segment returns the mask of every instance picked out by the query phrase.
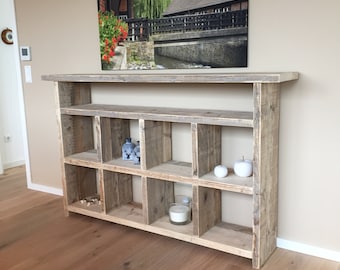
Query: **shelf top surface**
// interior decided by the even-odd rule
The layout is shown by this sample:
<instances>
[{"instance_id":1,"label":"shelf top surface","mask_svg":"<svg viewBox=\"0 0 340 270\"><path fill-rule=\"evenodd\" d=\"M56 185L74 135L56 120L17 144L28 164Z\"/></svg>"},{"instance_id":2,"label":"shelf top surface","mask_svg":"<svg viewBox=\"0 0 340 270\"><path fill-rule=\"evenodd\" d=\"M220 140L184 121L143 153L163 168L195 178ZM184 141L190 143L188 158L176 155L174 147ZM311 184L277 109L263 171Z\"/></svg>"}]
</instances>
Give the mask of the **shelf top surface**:
<instances>
[{"instance_id":1,"label":"shelf top surface","mask_svg":"<svg viewBox=\"0 0 340 270\"><path fill-rule=\"evenodd\" d=\"M78 82L121 83L280 83L288 81L297 80L300 75L296 72L283 72L263 73L265 72L257 73L230 73L220 70L211 69L207 70L150 70L132 71L128 70L124 71L117 71L109 73L95 74L59 74L43 75L42 79L47 81L70 82Z\"/></svg>"},{"instance_id":2,"label":"shelf top surface","mask_svg":"<svg viewBox=\"0 0 340 270\"><path fill-rule=\"evenodd\" d=\"M61 108L61 113L64 114L77 115L94 116L98 115L104 117L151 120L158 121L193 123L225 125L247 127L253 127L253 113L245 111L206 110L200 109L186 109L158 107L130 106L109 105L97 104L85 104L83 105L79 105Z\"/></svg>"}]
</instances>

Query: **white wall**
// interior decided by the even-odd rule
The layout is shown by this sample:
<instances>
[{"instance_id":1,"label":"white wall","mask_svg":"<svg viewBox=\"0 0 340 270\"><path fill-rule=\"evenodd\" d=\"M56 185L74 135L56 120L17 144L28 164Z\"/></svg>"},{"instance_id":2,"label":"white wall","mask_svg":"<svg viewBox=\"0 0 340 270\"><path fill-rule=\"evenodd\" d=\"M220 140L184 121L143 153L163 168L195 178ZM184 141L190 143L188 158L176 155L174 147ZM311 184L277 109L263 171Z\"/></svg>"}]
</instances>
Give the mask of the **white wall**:
<instances>
[{"instance_id":1,"label":"white wall","mask_svg":"<svg viewBox=\"0 0 340 270\"><path fill-rule=\"evenodd\" d=\"M281 99L279 198L279 240L280 246L329 258L340 261L340 206L339 199L340 182L339 157L340 149L339 100L338 73L340 69L340 32L338 28L340 24L340 1L336 0L317 1L313 0L250 0L249 35L249 67L238 71L298 71L301 75L297 82L283 84ZM44 98L52 104L53 84L39 81L40 74L60 72L99 72L100 65L96 43L98 39L97 18L88 10L95 7L95 0L50 1L36 0L16 0L20 13L20 34L22 43L32 43L37 58L33 65L36 73L33 85L23 87L27 90L34 90L44 94ZM46 112L40 122L32 118L29 123L29 133L33 139L29 150L36 160L32 166L36 181L43 185L60 187L59 168L60 164L56 156L58 140L54 132L45 134L51 147L44 149L44 154L52 155L53 159L43 159L38 153L43 150L39 140L39 122L49 126L55 123L55 116L50 107L43 107L40 112ZM221 85L206 89L199 85L189 85L184 89L159 91L155 85L151 90L143 85L137 85L133 89L116 92L119 97L132 96L135 100L144 101L149 96L148 102L157 102L165 98L170 102L187 106L193 106L191 96L203 95L194 106L207 106L205 96L221 91ZM186 95L188 99L168 98L173 94ZM236 101L235 106L245 108L249 105L246 100L244 103ZM58 52L57 58L54 54L51 62L49 57L47 50ZM57 172L53 174L42 173L43 177L38 177L41 170ZM43 25L38 18L42 14L47 14ZM69 13L81 6L82 12ZM34 94L29 97L33 105ZM29 32L36 27L39 31ZM78 52L79 48L87 54Z\"/></svg>"},{"instance_id":2,"label":"white wall","mask_svg":"<svg viewBox=\"0 0 340 270\"><path fill-rule=\"evenodd\" d=\"M279 237L285 239L337 251L338 260L340 260L340 205L339 201L340 177L339 165L340 161L340 127L339 123L340 109L339 103L340 95L338 80L340 67L340 33L339 29L340 19L338 12L340 8L340 2L336 0L316 1L299 1L289 0L279 1L262 0L251 2L250 10L249 65L251 70L265 70L278 71L295 70L301 73L299 82L285 85L282 90L282 98L280 140L280 150Z\"/></svg>"},{"instance_id":3,"label":"white wall","mask_svg":"<svg viewBox=\"0 0 340 270\"><path fill-rule=\"evenodd\" d=\"M20 101L21 91L20 85L18 81L19 75L17 72L17 62L18 58L17 51L17 44L12 45L8 45L0 41L0 122L0 164L2 160L3 168L7 168L23 164L25 159L24 155L23 132L22 126ZM7 27L13 30L13 34L16 35L15 30L16 29L14 7L12 0L0 0L0 32ZM10 141L5 143L4 138L7 135L11 137ZM0 174L1 172L1 164L0 166Z\"/></svg>"},{"instance_id":4,"label":"white wall","mask_svg":"<svg viewBox=\"0 0 340 270\"><path fill-rule=\"evenodd\" d=\"M28 184L29 188L60 194L62 186L61 182L60 161L54 94L54 83L41 80L41 75L46 74L60 73L93 72L100 70L99 42L97 19L97 0L61 0L55 1L47 0L14 0L15 5L19 42L21 46L31 46L32 60L29 62L22 62L20 66L31 65L33 83L23 83L29 149L31 180Z\"/></svg>"}]
</instances>

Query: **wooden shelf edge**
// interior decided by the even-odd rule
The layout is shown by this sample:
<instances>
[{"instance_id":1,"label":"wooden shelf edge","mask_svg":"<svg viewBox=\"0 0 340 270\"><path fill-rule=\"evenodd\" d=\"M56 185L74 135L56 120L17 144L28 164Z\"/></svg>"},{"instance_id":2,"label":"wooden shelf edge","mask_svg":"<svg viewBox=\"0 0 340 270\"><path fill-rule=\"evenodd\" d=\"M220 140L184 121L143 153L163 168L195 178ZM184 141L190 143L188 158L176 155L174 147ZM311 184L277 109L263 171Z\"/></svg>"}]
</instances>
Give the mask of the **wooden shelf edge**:
<instances>
[{"instance_id":1,"label":"wooden shelf edge","mask_svg":"<svg viewBox=\"0 0 340 270\"><path fill-rule=\"evenodd\" d=\"M217 183L212 183L212 181L208 181L202 180L204 181L199 180L198 182L198 186L199 186L216 189L225 191L243 194L248 195L253 195L253 188L251 187L247 187L240 185L224 183L220 183L216 184Z\"/></svg>"},{"instance_id":2,"label":"wooden shelf edge","mask_svg":"<svg viewBox=\"0 0 340 270\"><path fill-rule=\"evenodd\" d=\"M165 228L157 226L157 222L150 225L138 222L125 219L107 214L103 212L98 212L78 207L74 205L69 205L66 209L70 212L80 214L121 225L127 226L133 228L138 229L149 232L183 241L191 243L196 244L209 248L225 252L247 258L252 259L252 251L250 250L241 248L226 244L218 243L214 241L209 240L190 234L178 232Z\"/></svg>"},{"instance_id":3,"label":"wooden shelf edge","mask_svg":"<svg viewBox=\"0 0 340 270\"><path fill-rule=\"evenodd\" d=\"M222 244L220 243L216 243L216 242L204 239L195 237L192 243L196 244L210 248L224 252L242 257L250 259L254 258L253 257L252 250L243 249L241 248L235 247L231 245Z\"/></svg>"},{"instance_id":4,"label":"wooden shelf edge","mask_svg":"<svg viewBox=\"0 0 340 270\"><path fill-rule=\"evenodd\" d=\"M253 178L252 176L245 178L239 177L233 174L233 172L229 173L227 177L222 179L220 179L216 178L213 174L213 172L211 172L199 178L198 179L198 185L206 187L211 188L238 193L249 195L253 195L254 191L253 186Z\"/></svg>"},{"instance_id":5,"label":"wooden shelf edge","mask_svg":"<svg viewBox=\"0 0 340 270\"><path fill-rule=\"evenodd\" d=\"M63 74L43 75L41 76L42 80L49 81L72 82L80 82L125 83L211 83L279 83L298 79L300 73L294 72L273 72L269 73L263 72L252 72L232 73L228 72L224 69L198 70L192 70L185 69L181 70L148 70L132 71L128 70L120 71L115 71L114 73L98 74Z\"/></svg>"},{"instance_id":6,"label":"wooden shelf edge","mask_svg":"<svg viewBox=\"0 0 340 270\"><path fill-rule=\"evenodd\" d=\"M240 111L191 109L183 109L173 108L155 107L133 106L103 105L105 104L84 104L73 106L60 108L60 113L66 115L70 115L90 117L99 116L101 117L127 119L134 120L141 119L153 121L173 122L184 123L194 123L212 125L232 126L239 127L244 127L253 128L253 112L247 111Z\"/></svg>"},{"instance_id":7,"label":"wooden shelf edge","mask_svg":"<svg viewBox=\"0 0 340 270\"><path fill-rule=\"evenodd\" d=\"M139 176L143 176L144 174L141 168L140 169L140 165L133 165L133 163L128 161L124 162L126 163L124 164L121 159L115 159L117 160L113 160L102 163L101 168L107 171L115 172L120 173L130 174Z\"/></svg>"},{"instance_id":8,"label":"wooden shelf edge","mask_svg":"<svg viewBox=\"0 0 340 270\"><path fill-rule=\"evenodd\" d=\"M85 167L94 169L98 169L101 168L101 165L99 161L95 162L87 160L76 158L70 156L65 158L64 159L64 163L67 164L77 166Z\"/></svg>"}]
</instances>

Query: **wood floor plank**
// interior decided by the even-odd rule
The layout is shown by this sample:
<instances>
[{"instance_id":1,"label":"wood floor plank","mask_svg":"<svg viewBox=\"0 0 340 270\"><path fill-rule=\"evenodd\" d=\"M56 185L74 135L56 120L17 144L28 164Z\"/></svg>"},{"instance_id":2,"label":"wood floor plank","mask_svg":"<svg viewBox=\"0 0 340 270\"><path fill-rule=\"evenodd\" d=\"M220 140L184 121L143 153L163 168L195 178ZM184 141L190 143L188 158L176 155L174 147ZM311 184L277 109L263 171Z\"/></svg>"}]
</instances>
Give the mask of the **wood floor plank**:
<instances>
[{"instance_id":1,"label":"wood floor plank","mask_svg":"<svg viewBox=\"0 0 340 270\"><path fill-rule=\"evenodd\" d=\"M55 270L65 269L80 270L178 270L248 270L252 269L250 260L192 244L127 227L79 215L72 214L68 217L64 217L62 198L60 197L26 189L24 166L6 171L6 176L0 176L0 270ZM340 264L338 263L285 250L277 249L262 269L267 270L340 270Z\"/></svg>"}]
</instances>

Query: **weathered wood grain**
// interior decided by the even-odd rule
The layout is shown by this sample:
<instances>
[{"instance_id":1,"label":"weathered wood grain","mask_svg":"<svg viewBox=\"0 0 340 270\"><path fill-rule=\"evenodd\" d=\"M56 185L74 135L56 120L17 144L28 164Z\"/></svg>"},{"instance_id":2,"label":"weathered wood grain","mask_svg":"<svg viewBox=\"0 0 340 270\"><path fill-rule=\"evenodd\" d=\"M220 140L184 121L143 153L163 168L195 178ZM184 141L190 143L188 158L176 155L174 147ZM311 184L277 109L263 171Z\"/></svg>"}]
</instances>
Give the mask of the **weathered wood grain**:
<instances>
[{"instance_id":1,"label":"weathered wood grain","mask_svg":"<svg viewBox=\"0 0 340 270\"><path fill-rule=\"evenodd\" d=\"M98 195L97 186L97 174L95 169L93 169L65 164L66 192L67 204L70 204L90 196Z\"/></svg>"},{"instance_id":2,"label":"weathered wood grain","mask_svg":"<svg viewBox=\"0 0 340 270\"><path fill-rule=\"evenodd\" d=\"M205 125L197 124L197 137L196 141L197 141L195 148L193 150L197 151L197 159L198 157L197 164L197 176L200 177L212 171L216 165L221 164L221 152L222 148L221 135L221 127L213 125Z\"/></svg>"},{"instance_id":3,"label":"weathered wood grain","mask_svg":"<svg viewBox=\"0 0 340 270\"><path fill-rule=\"evenodd\" d=\"M171 123L167 122L153 121L143 121L140 128L143 130L141 141L141 144L145 150L141 158L141 162L143 169L149 169L153 167L161 164L172 159L172 144Z\"/></svg>"},{"instance_id":4,"label":"weathered wood grain","mask_svg":"<svg viewBox=\"0 0 340 270\"><path fill-rule=\"evenodd\" d=\"M245 127L253 127L253 113L245 111L212 110L175 108L157 107L129 106L95 104L86 104L82 105L65 107L60 109L61 113L64 114L86 116L99 116L113 118L144 119L144 120L161 121L185 123L194 123L216 125L223 125Z\"/></svg>"},{"instance_id":5,"label":"weathered wood grain","mask_svg":"<svg viewBox=\"0 0 340 270\"><path fill-rule=\"evenodd\" d=\"M43 75L41 79L51 81L74 82L99 82L122 83L205 83L266 83L279 83L292 80L296 80L298 77L298 72L256 73L228 73L223 70L206 70L203 72L200 70L176 70L172 71L167 70L137 71L119 71L109 74L67 74Z\"/></svg>"},{"instance_id":6,"label":"weathered wood grain","mask_svg":"<svg viewBox=\"0 0 340 270\"><path fill-rule=\"evenodd\" d=\"M197 226L194 226L194 234L200 236L201 236L208 231L217 224L221 222L221 216L222 212L221 211L222 207L221 202L221 190L197 186L199 187L193 187L198 190L193 193L198 197L196 198L194 197L196 204L197 209L198 210L194 209L194 213L196 213L197 217L197 222L198 222Z\"/></svg>"},{"instance_id":7,"label":"weathered wood grain","mask_svg":"<svg viewBox=\"0 0 340 270\"><path fill-rule=\"evenodd\" d=\"M254 268L260 268L276 248L276 244L278 217L278 166L279 126L279 116L280 112L279 99L279 91L280 85L276 84L259 84L254 84L254 170L254 194L253 198L254 212L253 221L254 231L253 264Z\"/></svg>"},{"instance_id":8,"label":"weathered wood grain","mask_svg":"<svg viewBox=\"0 0 340 270\"><path fill-rule=\"evenodd\" d=\"M95 149L94 143L93 126L93 118L91 117L79 116L61 115L60 121L61 129L62 135L61 133L61 138L63 141L63 151L65 157L72 154L84 152Z\"/></svg>"},{"instance_id":9,"label":"weathered wood grain","mask_svg":"<svg viewBox=\"0 0 340 270\"><path fill-rule=\"evenodd\" d=\"M143 182L145 193L146 198L144 198L145 206L144 210L145 220L146 224L151 224L163 216L167 215L169 207L170 207L170 203L174 202L174 184L171 182L150 178L146 178Z\"/></svg>"},{"instance_id":10,"label":"weathered wood grain","mask_svg":"<svg viewBox=\"0 0 340 270\"><path fill-rule=\"evenodd\" d=\"M57 101L59 105L59 108L72 106L75 105L87 104L91 103L91 84L89 83L85 83L63 82L59 82L56 86L58 89L58 93L56 97Z\"/></svg>"},{"instance_id":11,"label":"weathered wood grain","mask_svg":"<svg viewBox=\"0 0 340 270\"><path fill-rule=\"evenodd\" d=\"M117 173L115 172L103 171L104 195L104 205L105 213L109 212L113 209L118 207L129 203L133 201L132 184L132 176L128 174Z\"/></svg>"},{"instance_id":12,"label":"weathered wood grain","mask_svg":"<svg viewBox=\"0 0 340 270\"><path fill-rule=\"evenodd\" d=\"M101 150L102 154L101 158L102 162L107 162L113 159L117 159L122 157L122 146L125 142L126 138L130 137L130 125L128 119L118 119L114 118L100 117L100 129L97 131L100 135L99 141L102 143L98 146Z\"/></svg>"},{"instance_id":13,"label":"weathered wood grain","mask_svg":"<svg viewBox=\"0 0 340 270\"><path fill-rule=\"evenodd\" d=\"M293 72L275 73L226 73L222 71L186 71L182 73L175 71L140 72L118 72L113 74L71 75L45 75L42 79L59 81L56 85L56 101L63 165L62 172L66 211L78 213L186 241L252 259L253 268L261 268L276 248L277 216L279 106L280 83L298 79L298 74ZM237 111L150 107L91 104L91 84L102 82L123 85L122 83L176 83L180 84L193 83L237 83L252 84L253 88L254 106L253 111ZM253 177L241 178L230 173L226 180L215 179L212 168L221 162L221 130L223 126L229 126L253 128ZM253 228L247 228L222 222L221 217L222 206L221 197L222 190L253 196ZM180 228L169 223L167 213L169 204L174 198L174 182L190 184L193 190L192 207L192 223ZM172 160L172 123L186 123L191 125L192 137L192 163L185 163ZM141 165L134 165L121 160L121 147L126 137L130 136L130 120L138 120L141 151ZM139 175L142 180L142 206L136 207L132 200L132 175ZM104 206L95 206L85 207L78 202L82 197L99 194Z\"/></svg>"}]
</instances>

